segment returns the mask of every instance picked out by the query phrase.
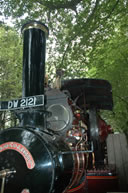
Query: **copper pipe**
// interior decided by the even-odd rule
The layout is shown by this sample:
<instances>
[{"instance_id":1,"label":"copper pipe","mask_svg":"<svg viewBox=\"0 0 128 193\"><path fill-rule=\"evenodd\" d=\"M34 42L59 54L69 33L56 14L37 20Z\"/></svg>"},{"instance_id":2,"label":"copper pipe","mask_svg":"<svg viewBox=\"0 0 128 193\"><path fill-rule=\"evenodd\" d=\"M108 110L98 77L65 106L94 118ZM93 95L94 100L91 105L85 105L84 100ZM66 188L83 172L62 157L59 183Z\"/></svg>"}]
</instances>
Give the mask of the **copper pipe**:
<instances>
[{"instance_id":1,"label":"copper pipe","mask_svg":"<svg viewBox=\"0 0 128 193\"><path fill-rule=\"evenodd\" d=\"M69 186L69 190L74 184L75 186L75 182L76 182L79 171L80 162L79 155L77 152L75 155L76 156L75 159L76 157L75 161L76 169L75 167L73 174L74 172L74 177L72 182ZM78 147L79 141L75 147L75 151L76 149L76 152Z\"/></svg>"},{"instance_id":2,"label":"copper pipe","mask_svg":"<svg viewBox=\"0 0 128 193\"><path fill-rule=\"evenodd\" d=\"M93 169L95 169L95 155L96 154L92 153L92 161Z\"/></svg>"},{"instance_id":3,"label":"copper pipe","mask_svg":"<svg viewBox=\"0 0 128 193\"><path fill-rule=\"evenodd\" d=\"M85 158L83 153L78 155L81 156L82 159L80 160L81 162L81 167L80 170L82 171L79 171L79 176L76 183L78 184L84 172L85 166ZM81 148L82 150L82 147Z\"/></svg>"}]
</instances>

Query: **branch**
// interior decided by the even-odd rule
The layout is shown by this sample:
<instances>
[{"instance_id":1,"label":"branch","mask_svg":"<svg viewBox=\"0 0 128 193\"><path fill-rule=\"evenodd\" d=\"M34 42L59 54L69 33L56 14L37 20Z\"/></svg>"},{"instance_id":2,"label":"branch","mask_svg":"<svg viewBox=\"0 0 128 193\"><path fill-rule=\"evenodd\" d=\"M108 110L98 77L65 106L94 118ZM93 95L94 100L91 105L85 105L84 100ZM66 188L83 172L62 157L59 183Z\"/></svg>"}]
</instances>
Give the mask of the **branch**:
<instances>
[{"instance_id":1,"label":"branch","mask_svg":"<svg viewBox=\"0 0 128 193\"><path fill-rule=\"evenodd\" d=\"M107 17L105 18L108 19L114 11L120 0L117 0L115 4L111 10L111 11Z\"/></svg>"},{"instance_id":2,"label":"branch","mask_svg":"<svg viewBox=\"0 0 128 193\"><path fill-rule=\"evenodd\" d=\"M117 99L118 98L127 105L128 108L128 101L126 100L122 97L116 95Z\"/></svg>"},{"instance_id":3,"label":"branch","mask_svg":"<svg viewBox=\"0 0 128 193\"><path fill-rule=\"evenodd\" d=\"M96 0L95 6L92 12L87 19L86 23L84 25L84 29L90 21L91 20L92 20L97 9L98 8L99 0ZM72 37L69 42L65 50L62 58L61 65L63 65L63 62L67 52L69 48L72 41L76 38L79 33L79 32L73 36Z\"/></svg>"},{"instance_id":4,"label":"branch","mask_svg":"<svg viewBox=\"0 0 128 193\"><path fill-rule=\"evenodd\" d=\"M45 1L41 0L39 0L35 1L46 7L50 9L51 10L59 9L64 8L75 10L76 6L83 0L73 0L65 2L58 3Z\"/></svg>"}]
</instances>

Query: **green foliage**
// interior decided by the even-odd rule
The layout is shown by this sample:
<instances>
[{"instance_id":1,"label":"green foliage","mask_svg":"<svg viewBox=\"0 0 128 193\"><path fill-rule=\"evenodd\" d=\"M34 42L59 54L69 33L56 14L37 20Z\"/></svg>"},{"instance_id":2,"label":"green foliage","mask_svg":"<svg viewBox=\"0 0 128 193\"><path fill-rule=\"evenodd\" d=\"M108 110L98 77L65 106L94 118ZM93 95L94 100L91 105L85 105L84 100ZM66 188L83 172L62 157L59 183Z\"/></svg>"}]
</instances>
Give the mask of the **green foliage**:
<instances>
[{"instance_id":1,"label":"green foliage","mask_svg":"<svg viewBox=\"0 0 128 193\"><path fill-rule=\"evenodd\" d=\"M7 27L3 25L1 25L0 28L0 101L3 100L7 100L21 96L21 84L22 86L21 78L22 64L21 66L22 54L22 47L21 40L19 36L16 32L16 31L9 27ZM9 116L6 112L4 113L0 113L0 126L4 128L5 127L5 123L7 120Z\"/></svg>"},{"instance_id":2,"label":"green foliage","mask_svg":"<svg viewBox=\"0 0 128 193\"><path fill-rule=\"evenodd\" d=\"M21 95L21 80L21 73L22 67L21 63L22 57L22 46L20 37L18 35L13 29L9 28L7 29L3 26L1 26L0 29L0 97L2 100L6 100L11 98L14 97Z\"/></svg>"},{"instance_id":3,"label":"green foliage","mask_svg":"<svg viewBox=\"0 0 128 193\"><path fill-rule=\"evenodd\" d=\"M65 71L64 78L83 78L87 77L98 78L108 79L112 85L114 101L114 113L105 113L104 117L109 120L114 128L127 132L128 120L128 85L127 65L128 59L128 52L127 54L128 46L128 14L127 10L128 6L128 0L120 1L122 0L48 0L1 0L0 7L4 16L7 17L11 16L15 21L15 26L18 30L23 23L31 19L39 20L48 25L50 32L47 47L47 73L53 80L57 68L61 68ZM14 91L13 81L22 80L18 76L17 70L21 71L18 67L14 74L10 73L16 67L11 65L15 63L12 58L17 55L16 52L15 47L12 46L10 52L6 50L2 50L2 56L4 56L1 67L4 72L3 77L0 81L1 87L2 96L4 97L16 95L16 93L20 93L19 89L20 87L14 88L17 90ZM9 88L7 90L3 89L3 85ZM1 47L5 46L2 42ZM18 59L16 56L16 65ZM11 45L10 41L9 45Z\"/></svg>"},{"instance_id":4,"label":"green foliage","mask_svg":"<svg viewBox=\"0 0 128 193\"><path fill-rule=\"evenodd\" d=\"M88 50L93 47L94 48L99 42L103 41L104 38L108 38L113 32L115 26L115 22L121 18L123 14L127 11L126 7L126 3L122 2L118 0L111 1L105 0L104 1L100 0L63 0L65 1L57 0L48 0L50 1L42 0L28 0L30 1L22 0L2 0L2 6L3 14L7 17L11 15L15 20L16 26L19 27L22 23L27 21L31 19L38 19L43 22L47 24L50 30L48 53L49 58L48 61L48 65L53 66L56 68L64 68L67 73L65 73L66 78L70 73L71 78L72 77L87 76L88 62ZM71 75L70 72L72 72L72 67L75 71ZM75 67L80 64L82 67Z\"/></svg>"},{"instance_id":5,"label":"green foliage","mask_svg":"<svg viewBox=\"0 0 128 193\"><path fill-rule=\"evenodd\" d=\"M116 130L123 131L128 135L128 82L128 37L127 28L125 27L123 21L122 23L118 23L115 29L115 32L113 36L107 40L101 43L94 51L90 52L90 59L91 57L90 64L91 62L90 76L94 68L94 74L92 75L98 78L103 78L109 80L112 85L113 96L114 104L113 114L109 113L105 114L106 118L111 122L113 126Z\"/></svg>"}]
</instances>

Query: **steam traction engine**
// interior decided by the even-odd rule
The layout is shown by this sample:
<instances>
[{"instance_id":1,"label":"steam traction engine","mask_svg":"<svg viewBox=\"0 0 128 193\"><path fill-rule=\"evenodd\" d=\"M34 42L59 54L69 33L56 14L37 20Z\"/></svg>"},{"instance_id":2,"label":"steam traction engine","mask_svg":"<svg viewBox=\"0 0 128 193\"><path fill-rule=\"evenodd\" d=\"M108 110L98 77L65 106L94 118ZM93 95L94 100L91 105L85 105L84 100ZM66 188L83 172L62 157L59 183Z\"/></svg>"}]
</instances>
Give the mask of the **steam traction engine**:
<instances>
[{"instance_id":1,"label":"steam traction engine","mask_svg":"<svg viewBox=\"0 0 128 193\"><path fill-rule=\"evenodd\" d=\"M19 126L7 129L0 133L0 167L1 193L68 193L72 192L81 193L99 191L97 192L114 191L117 187L117 177L114 170L109 167L107 163L106 140L108 134L112 132L111 127L99 116L99 110L111 110L113 105L112 100L111 85L106 80L92 79L75 79L62 81L60 88L50 88L45 82L45 51L46 37L48 34L48 28L40 22L32 21L23 26L22 31L24 34L23 71L23 85L22 98L8 101L2 101L0 107L1 111L7 110L14 111L19 121ZM104 189L98 189L103 183Z\"/></svg>"}]
</instances>

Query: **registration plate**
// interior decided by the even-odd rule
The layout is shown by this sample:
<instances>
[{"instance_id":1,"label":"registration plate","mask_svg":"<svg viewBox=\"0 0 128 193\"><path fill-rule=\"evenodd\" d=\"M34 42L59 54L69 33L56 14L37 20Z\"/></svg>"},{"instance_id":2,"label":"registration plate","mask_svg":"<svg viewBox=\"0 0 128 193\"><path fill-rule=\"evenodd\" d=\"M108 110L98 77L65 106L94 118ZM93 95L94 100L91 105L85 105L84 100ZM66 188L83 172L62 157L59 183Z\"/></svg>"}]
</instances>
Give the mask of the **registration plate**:
<instances>
[{"instance_id":1,"label":"registration plate","mask_svg":"<svg viewBox=\"0 0 128 193\"><path fill-rule=\"evenodd\" d=\"M24 108L35 107L39 106L43 106L44 104L44 95L35 95L37 96L23 97L25 98L16 99L8 101L1 101L0 104L0 111L5 110L12 110Z\"/></svg>"}]
</instances>

